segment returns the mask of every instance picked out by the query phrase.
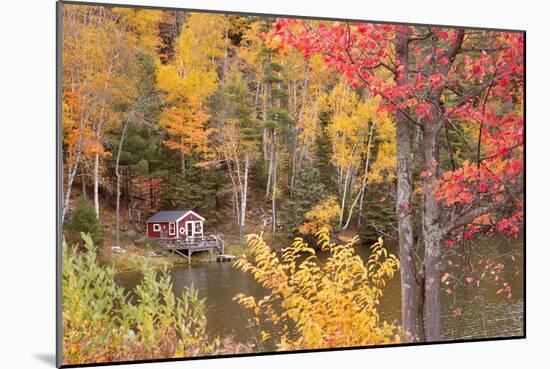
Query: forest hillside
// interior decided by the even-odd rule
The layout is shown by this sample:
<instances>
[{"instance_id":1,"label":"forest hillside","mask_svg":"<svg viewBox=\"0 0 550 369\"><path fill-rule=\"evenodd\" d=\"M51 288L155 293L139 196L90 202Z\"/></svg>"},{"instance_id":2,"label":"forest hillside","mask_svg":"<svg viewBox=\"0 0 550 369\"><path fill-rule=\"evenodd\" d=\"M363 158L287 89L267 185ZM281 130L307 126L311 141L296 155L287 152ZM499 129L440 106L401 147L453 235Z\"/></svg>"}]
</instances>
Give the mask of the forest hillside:
<instances>
[{"instance_id":1,"label":"forest hillside","mask_svg":"<svg viewBox=\"0 0 550 369\"><path fill-rule=\"evenodd\" d=\"M87 197L107 235L113 235L117 206L120 214L120 228L123 233L144 234L144 221L157 211L184 208L192 209L204 216L208 230L222 233L235 242L249 232L269 231L269 236L284 239L310 234L322 226L351 231L371 240L383 234L395 238L395 212L392 198L395 191L395 126L389 114L379 109L380 98L371 96L366 90L353 88L338 74L325 67L319 55L306 60L298 51L289 49L283 52L266 46L263 38L275 19L176 12L135 11L127 9L67 8L64 23L64 121L65 203L62 216L69 219L79 196ZM102 60L93 64L89 60Z\"/></svg>"}]
</instances>

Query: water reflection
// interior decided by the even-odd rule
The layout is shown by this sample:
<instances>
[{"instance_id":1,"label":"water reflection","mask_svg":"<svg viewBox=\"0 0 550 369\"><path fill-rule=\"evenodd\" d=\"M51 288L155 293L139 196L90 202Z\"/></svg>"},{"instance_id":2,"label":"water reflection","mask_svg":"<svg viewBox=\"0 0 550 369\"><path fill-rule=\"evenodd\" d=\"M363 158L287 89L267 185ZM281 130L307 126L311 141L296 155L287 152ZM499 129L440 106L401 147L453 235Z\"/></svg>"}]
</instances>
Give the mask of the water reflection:
<instances>
[{"instance_id":1,"label":"water reflection","mask_svg":"<svg viewBox=\"0 0 550 369\"><path fill-rule=\"evenodd\" d=\"M443 339L464 339L511 336L521 336L523 332L523 272L518 273L511 267L504 269L502 277L510 283L514 292L510 300L503 294L496 294L495 284L487 278L481 281L479 287L461 283L450 295L444 293L443 305ZM246 295L261 296L264 291L251 276L233 268L231 263L209 263L191 267L187 266L178 266L171 269L174 291L178 296L186 286L194 285L199 291L200 296L207 299L207 329L211 337L220 336L220 337L231 336L240 342L252 342L258 332L249 327L248 322L251 314L232 300L238 292ZM381 319L400 324L400 295L399 274L388 283L379 311ZM142 279L138 272L125 272L117 275L117 283L131 290ZM492 245L497 248L510 247L522 248L522 241L518 240L511 245L495 238ZM369 251L368 247L360 247L356 250L366 261ZM390 252L395 252L395 246L389 245ZM516 265L521 266L522 260L516 260ZM458 307L461 314L455 314Z\"/></svg>"}]
</instances>

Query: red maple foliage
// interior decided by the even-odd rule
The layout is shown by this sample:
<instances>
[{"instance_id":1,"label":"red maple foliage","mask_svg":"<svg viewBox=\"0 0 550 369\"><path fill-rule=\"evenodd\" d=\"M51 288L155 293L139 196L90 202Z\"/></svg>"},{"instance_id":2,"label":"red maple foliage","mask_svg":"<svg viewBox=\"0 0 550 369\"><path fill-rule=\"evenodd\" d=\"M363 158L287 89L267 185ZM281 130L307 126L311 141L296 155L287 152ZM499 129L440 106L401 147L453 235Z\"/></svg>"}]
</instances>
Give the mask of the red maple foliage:
<instances>
[{"instance_id":1,"label":"red maple foliage","mask_svg":"<svg viewBox=\"0 0 550 369\"><path fill-rule=\"evenodd\" d=\"M405 114L410 123L422 127L443 120L445 130L455 131L461 138L468 151L468 159L456 166L453 147L449 149L452 165L447 171L437 163L430 163L433 167L420 173L423 180L430 181L435 198L447 209L453 208L454 227L448 232L451 239L472 238L475 231L498 232L516 236L523 221L523 169L524 122L523 113L524 75L524 37L522 33L349 22L318 22L279 18L265 38L267 47L284 49L290 46L298 50L308 59L314 54L322 54L325 65L341 73L352 86L366 88L373 95L382 95L384 103L381 109ZM400 64L396 57L396 37L399 33L408 39L408 64Z\"/></svg>"}]
</instances>

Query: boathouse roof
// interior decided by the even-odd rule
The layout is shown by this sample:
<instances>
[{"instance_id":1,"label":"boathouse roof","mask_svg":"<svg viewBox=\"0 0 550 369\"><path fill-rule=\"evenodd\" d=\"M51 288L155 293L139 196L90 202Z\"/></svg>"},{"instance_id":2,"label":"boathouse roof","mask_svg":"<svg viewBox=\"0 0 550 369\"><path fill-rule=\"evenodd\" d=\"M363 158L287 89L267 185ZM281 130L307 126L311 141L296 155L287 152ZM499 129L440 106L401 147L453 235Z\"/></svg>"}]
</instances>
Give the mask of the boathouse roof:
<instances>
[{"instance_id":1,"label":"boathouse roof","mask_svg":"<svg viewBox=\"0 0 550 369\"><path fill-rule=\"evenodd\" d=\"M161 211L147 219L147 222L170 222L177 221L184 217L190 213L194 214L201 219L204 220L204 218L195 212L189 209L178 209L180 210L175 210Z\"/></svg>"}]
</instances>

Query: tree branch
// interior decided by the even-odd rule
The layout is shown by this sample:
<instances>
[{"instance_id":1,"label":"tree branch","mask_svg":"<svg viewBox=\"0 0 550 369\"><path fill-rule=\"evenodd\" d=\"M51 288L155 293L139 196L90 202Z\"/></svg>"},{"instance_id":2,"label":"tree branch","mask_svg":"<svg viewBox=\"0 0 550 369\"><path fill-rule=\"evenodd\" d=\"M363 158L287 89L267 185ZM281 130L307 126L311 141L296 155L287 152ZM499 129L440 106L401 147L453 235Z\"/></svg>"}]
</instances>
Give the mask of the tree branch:
<instances>
[{"instance_id":1,"label":"tree branch","mask_svg":"<svg viewBox=\"0 0 550 369\"><path fill-rule=\"evenodd\" d=\"M471 223L475 219L481 216L497 210L508 204L510 199L513 196L510 196L500 201L494 202L488 205L475 208L462 215L454 220L450 221L446 226L442 227L442 235L445 236L454 230L461 227Z\"/></svg>"}]
</instances>

